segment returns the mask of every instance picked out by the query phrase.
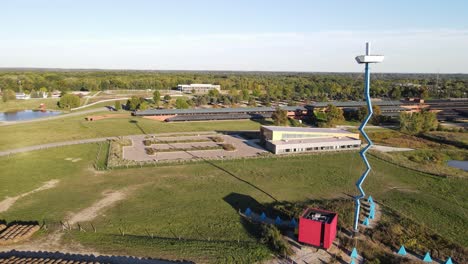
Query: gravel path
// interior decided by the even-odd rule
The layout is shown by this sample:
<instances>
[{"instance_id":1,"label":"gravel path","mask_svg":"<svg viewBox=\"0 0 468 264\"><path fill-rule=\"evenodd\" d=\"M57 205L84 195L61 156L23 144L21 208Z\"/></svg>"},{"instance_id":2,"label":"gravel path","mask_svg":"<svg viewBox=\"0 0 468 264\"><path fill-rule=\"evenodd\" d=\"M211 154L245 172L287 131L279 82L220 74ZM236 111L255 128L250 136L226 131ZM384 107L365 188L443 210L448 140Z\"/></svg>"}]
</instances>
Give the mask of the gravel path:
<instances>
[{"instance_id":1,"label":"gravel path","mask_svg":"<svg viewBox=\"0 0 468 264\"><path fill-rule=\"evenodd\" d=\"M379 145L374 145L373 144L372 149L383 152L394 152L407 151L411 151L415 149L408 148L404 148L394 147Z\"/></svg>"}]
</instances>

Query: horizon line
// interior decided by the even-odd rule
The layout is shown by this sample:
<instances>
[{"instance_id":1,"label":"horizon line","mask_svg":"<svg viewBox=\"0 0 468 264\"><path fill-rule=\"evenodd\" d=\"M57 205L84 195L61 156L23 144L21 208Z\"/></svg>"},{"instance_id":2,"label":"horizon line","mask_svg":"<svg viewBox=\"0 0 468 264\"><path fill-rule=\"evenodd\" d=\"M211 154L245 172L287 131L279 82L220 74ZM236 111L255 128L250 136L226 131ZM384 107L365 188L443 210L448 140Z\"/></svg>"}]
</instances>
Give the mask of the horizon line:
<instances>
[{"instance_id":1,"label":"horizon line","mask_svg":"<svg viewBox=\"0 0 468 264\"><path fill-rule=\"evenodd\" d=\"M10 70L26 71L30 70L35 71L107 71L111 72L112 71L116 72L121 71L149 72L202 72L222 72L245 73L320 73L324 74L329 73L335 73L344 74L348 73L355 74L363 74L363 72L343 71L301 71L293 70L289 71L285 70L274 70L270 71L266 70L214 70L206 69L200 70L178 69L150 69L120 68L116 69L106 68L80 68L68 67L64 68L50 67L0 67L0 71L12 71ZM468 72L465 73L461 72L383 72L373 71L373 74L418 74L441 75L468 75Z\"/></svg>"}]
</instances>

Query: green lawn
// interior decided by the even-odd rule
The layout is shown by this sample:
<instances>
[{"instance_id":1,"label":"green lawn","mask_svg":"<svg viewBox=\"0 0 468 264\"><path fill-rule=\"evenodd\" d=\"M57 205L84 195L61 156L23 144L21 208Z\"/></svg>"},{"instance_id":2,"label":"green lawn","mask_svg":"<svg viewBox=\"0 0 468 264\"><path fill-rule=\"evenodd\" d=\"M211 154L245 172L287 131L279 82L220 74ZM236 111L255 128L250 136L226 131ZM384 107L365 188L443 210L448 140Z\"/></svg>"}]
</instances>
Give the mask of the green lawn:
<instances>
[{"instance_id":1,"label":"green lawn","mask_svg":"<svg viewBox=\"0 0 468 264\"><path fill-rule=\"evenodd\" d=\"M44 99L40 99L18 100L12 100L5 102L4 102L0 100L0 112L14 111L23 110L38 109L41 103L45 104L47 109L54 110L60 110L57 105L57 103L59 99L57 98L48 98Z\"/></svg>"},{"instance_id":2,"label":"green lawn","mask_svg":"<svg viewBox=\"0 0 468 264\"><path fill-rule=\"evenodd\" d=\"M260 125L258 122L247 120L225 121L192 122L188 123L184 122L169 123L156 121L137 117L122 118L116 119L108 119L91 122L83 120L87 115L61 118L52 120L5 126L0 126L0 150L4 150L18 148L33 145L72 140L91 138L149 133L184 132L201 131L218 130L222 131L229 130L258 130ZM90 115L109 114L109 112L103 112L101 113L94 113Z\"/></svg>"},{"instance_id":3,"label":"green lawn","mask_svg":"<svg viewBox=\"0 0 468 264\"><path fill-rule=\"evenodd\" d=\"M255 159L165 166L156 168L124 169L96 173L92 170L99 144L86 144L31 152L0 158L0 165L2 169L0 197L17 195L38 187L46 180L62 179L56 188L33 194L20 200L8 211L0 214L0 219L10 220L43 220L57 223L70 213L89 206L101 197L102 191L111 190L132 189L127 198L106 211L93 222L99 232L73 233L66 237L103 252L170 258L185 258L203 262L219 263L244 257L245 262L251 262L265 257L269 253L265 247L256 243L256 238L249 227L238 216L237 211L248 206L257 210L272 211L268 204L275 201L305 201L311 199L327 199L355 194L354 182L363 170L363 166L356 152L309 155L291 157ZM372 158L371 163L374 168L363 188L377 200L429 227L442 235L463 245L468 246L468 239L465 234L468 227L468 198L466 194L468 183L463 179L444 179L412 171ZM70 157L83 159L74 163L65 159ZM150 239L146 232L153 233L156 238ZM118 234L123 229L127 235L123 237ZM225 241L214 244L213 240ZM84 223L88 230L90 224Z\"/></svg>"}]
</instances>

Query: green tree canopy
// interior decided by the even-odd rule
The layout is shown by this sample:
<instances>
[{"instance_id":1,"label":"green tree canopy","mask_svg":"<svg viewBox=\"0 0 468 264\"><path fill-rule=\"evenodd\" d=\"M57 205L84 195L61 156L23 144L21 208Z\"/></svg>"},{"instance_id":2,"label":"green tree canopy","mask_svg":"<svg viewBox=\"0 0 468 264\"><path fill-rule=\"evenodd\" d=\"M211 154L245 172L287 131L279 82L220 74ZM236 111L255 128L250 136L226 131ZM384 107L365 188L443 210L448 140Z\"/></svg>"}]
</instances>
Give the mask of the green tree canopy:
<instances>
[{"instance_id":1,"label":"green tree canopy","mask_svg":"<svg viewBox=\"0 0 468 264\"><path fill-rule=\"evenodd\" d=\"M115 100L114 106L115 110L119 111L120 110L122 109L121 102L117 100L116 102Z\"/></svg>"},{"instance_id":2,"label":"green tree canopy","mask_svg":"<svg viewBox=\"0 0 468 264\"><path fill-rule=\"evenodd\" d=\"M372 105L373 115L370 120L370 123L376 125L380 124L381 120L381 110L380 106L376 105ZM357 119L362 122L364 120L368 113L367 106L361 106L357 111L356 116L357 114Z\"/></svg>"},{"instance_id":3,"label":"green tree canopy","mask_svg":"<svg viewBox=\"0 0 468 264\"><path fill-rule=\"evenodd\" d=\"M71 108L75 108L79 106L80 104L80 100L79 96L72 94L66 94L62 96L61 95L59 102L59 107L62 108L66 108L70 109Z\"/></svg>"},{"instance_id":4,"label":"green tree canopy","mask_svg":"<svg viewBox=\"0 0 468 264\"><path fill-rule=\"evenodd\" d=\"M413 134L418 134L437 129L438 123L435 113L427 111L421 111L423 112L408 113L402 112L400 115L400 131L404 133Z\"/></svg>"},{"instance_id":5,"label":"green tree canopy","mask_svg":"<svg viewBox=\"0 0 468 264\"><path fill-rule=\"evenodd\" d=\"M155 90L153 94L153 100L156 105L159 106L161 94L160 93L158 90Z\"/></svg>"},{"instance_id":6,"label":"green tree canopy","mask_svg":"<svg viewBox=\"0 0 468 264\"><path fill-rule=\"evenodd\" d=\"M189 105L185 99L181 98L177 98L175 103L175 107L178 109L185 109L189 108Z\"/></svg>"},{"instance_id":7,"label":"green tree canopy","mask_svg":"<svg viewBox=\"0 0 468 264\"><path fill-rule=\"evenodd\" d=\"M5 89L7 90L3 90L2 96L2 100L5 102L9 101L10 100L15 100L16 98L15 92L14 91L10 89Z\"/></svg>"},{"instance_id":8,"label":"green tree canopy","mask_svg":"<svg viewBox=\"0 0 468 264\"><path fill-rule=\"evenodd\" d=\"M333 127L342 122L346 119L344 119L343 111L342 109L335 106L336 105L328 104L326 111L326 122L328 126Z\"/></svg>"},{"instance_id":9,"label":"green tree canopy","mask_svg":"<svg viewBox=\"0 0 468 264\"><path fill-rule=\"evenodd\" d=\"M287 113L287 111L282 109L278 107L274 113L272 114L272 118L273 120L275 125L279 126L283 125L283 126L287 124L288 120Z\"/></svg>"}]
</instances>

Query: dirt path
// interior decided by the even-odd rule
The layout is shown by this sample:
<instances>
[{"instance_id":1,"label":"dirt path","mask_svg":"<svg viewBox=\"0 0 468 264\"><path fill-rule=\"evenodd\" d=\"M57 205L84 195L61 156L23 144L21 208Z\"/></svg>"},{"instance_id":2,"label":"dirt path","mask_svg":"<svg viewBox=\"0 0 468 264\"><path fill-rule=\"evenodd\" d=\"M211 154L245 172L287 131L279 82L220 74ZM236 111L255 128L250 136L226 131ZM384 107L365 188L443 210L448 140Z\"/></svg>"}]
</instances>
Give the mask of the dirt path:
<instances>
[{"instance_id":1,"label":"dirt path","mask_svg":"<svg viewBox=\"0 0 468 264\"><path fill-rule=\"evenodd\" d=\"M111 206L116 202L124 199L126 195L124 191L109 191L103 193L104 197L89 207L82 210L74 214L69 217L67 222L71 225L81 222L89 221L97 217L100 212L101 211Z\"/></svg>"},{"instance_id":2,"label":"dirt path","mask_svg":"<svg viewBox=\"0 0 468 264\"><path fill-rule=\"evenodd\" d=\"M63 230L57 229L44 236L37 239L28 241L24 243L1 247L0 252L12 250L39 251L59 251L65 253L71 253L90 254L99 255L99 253L91 249L87 248L76 242L68 243L63 243L62 240L63 235L65 234ZM117 202L125 198L131 189L123 189L125 190L103 192L103 198L102 198L90 206L76 213L70 214L65 221L71 226L77 223L91 220L97 217L101 211L107 209ZM40 187L44 189L44 186Z\"/></svg>"},{"instance_id":3,"label":"dirt path","mask_svg":"<svg viewBox=\"0 0 468 264\"><path fill-rule=\"evenodd\" d=\"M7 211L17 200L37 192L53 188L59 183L59 180L54 179L44 183L42 186L33 190L14 197L8 197L2 201L0 203L0 213Z\"/></svg>"},{"instance_id":4,"label":"dirt path","mask_svg":"<svg viewBox=\"0 0 468 264\"><path fill-rule=\"evenodd\" d=\"M373 144L372 149L375 150L383 152L394 152L411 151L415 149L408 148L394 147L379 145L374 145Z\"/></svg>"}]
</instances>

